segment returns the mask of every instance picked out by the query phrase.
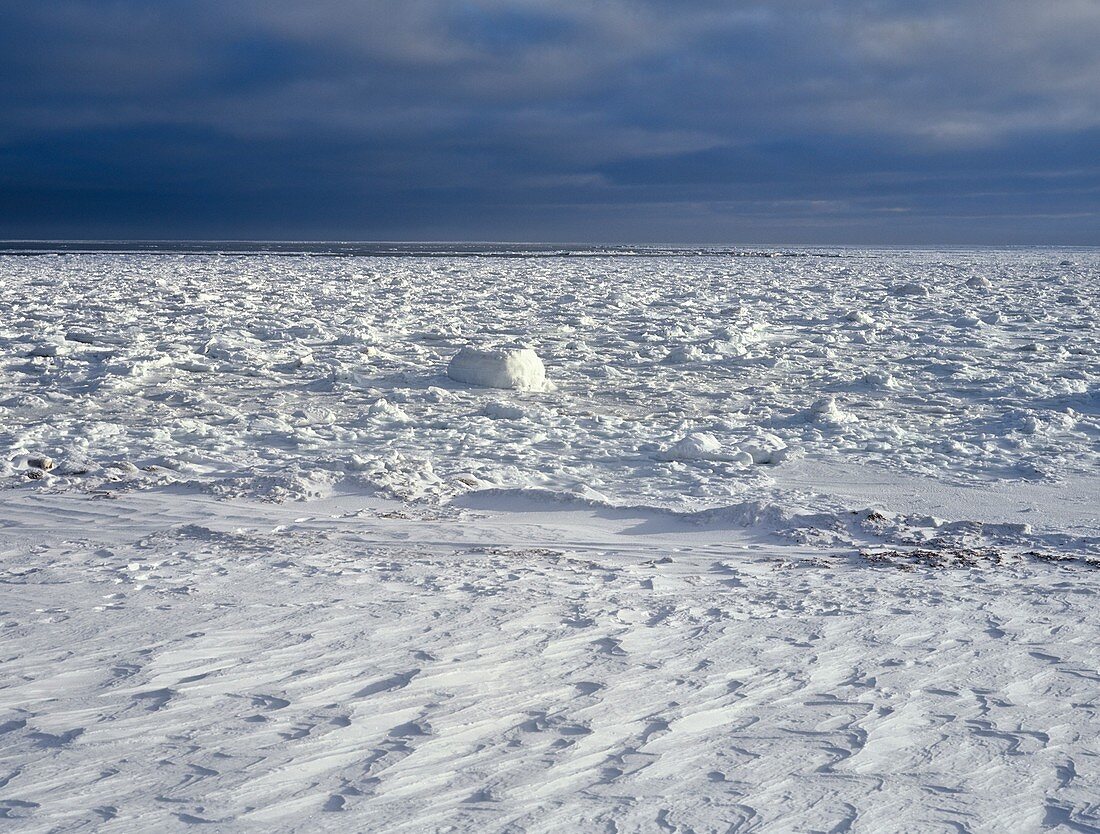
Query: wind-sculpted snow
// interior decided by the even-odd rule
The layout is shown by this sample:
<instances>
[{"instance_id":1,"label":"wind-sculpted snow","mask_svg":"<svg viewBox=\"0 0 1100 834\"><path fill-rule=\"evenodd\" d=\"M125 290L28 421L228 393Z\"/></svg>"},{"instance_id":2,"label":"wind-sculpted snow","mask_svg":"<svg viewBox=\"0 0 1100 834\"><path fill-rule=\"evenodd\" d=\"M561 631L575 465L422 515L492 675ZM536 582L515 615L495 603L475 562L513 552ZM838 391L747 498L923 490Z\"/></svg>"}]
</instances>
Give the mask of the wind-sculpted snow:
<instances>
[{"instance_id":1,"label":"wind-sculpted snow","mask_svg":"<svg viewBox=\"0 0 1100 834\"><path fill-rule=\"evenodd\" d=\"M33 477L35 489L90 490L184 482L216 493L283 499L325 494L339 484L363 485L400 498L438 500L490 486L595 491L610 501L691 510L763 498L786 504L794 497L820 510L844 510L825 484L789 482L798 461L874 466L875 471L963 486L1026 482L1055 485L1063 478L1096 473L1100 432L1100 255L1090 250L895 252L842 250L839 257L767 258L724 257L338 258L91 254L2 259L0 304L8 313L0 324L0 438L7 450L0 471L12 486ZM554 391L502 392L474 388L447 377L447 364L466 344L523 343L543 357ZM25 466L36 455L56 462L48 472Z\"/></svg>"},{"instance_id":2,"label":"wind-sculpted snow","mask_svg":"<svg viewBox=\"0 0 1100 834\"><path fill-rule=\"evenodd\" d=\"M0 829L16 831L176 832L198 822L213 831L588 832L965 831L980 833L1098 830L1098 663L1100 569L1081 562L1007 557L994 551L936 548L860 555L745 536L735 524L707 534L688 520L640 510L551 512L539 495L512 496L512 512L490 514L472 507L364 507L362 500L256 504L150 491L105 500L84 494L0 496L5 677L0 687Z\"/></svg>"}]
</instances>

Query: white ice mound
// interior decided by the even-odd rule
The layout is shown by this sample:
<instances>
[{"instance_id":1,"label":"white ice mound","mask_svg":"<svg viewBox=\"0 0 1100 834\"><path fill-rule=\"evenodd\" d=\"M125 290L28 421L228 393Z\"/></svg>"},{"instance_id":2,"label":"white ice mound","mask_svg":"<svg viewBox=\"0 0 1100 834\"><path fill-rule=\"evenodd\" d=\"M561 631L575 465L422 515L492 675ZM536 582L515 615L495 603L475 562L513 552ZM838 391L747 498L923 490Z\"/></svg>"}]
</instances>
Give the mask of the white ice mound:
<instances>
[{"instance_id":1,"label":"white ice mound","mask_svg":"<svg viewBox=\"0 0 1100 834\"><path fill-rule=\"evenodd\" d=\"M659 453L658 457L665 461L720 460L725 458L721 444L712 434L704 432L698 432L687 435Z\"/></svg>"},{"instance_id":2,"label":"white ice mound","mask_svg":"<svg viewBox=\"0 0 1100 834\"><path fill-rule=\"evenodd\" d=\"M31 357L44 358L56 358L65 355L69 352L69 347L60 340L51 340L39 343L33 346L30 350L27 355Z\"/></svg>"},{"instance_id":3,"label":"white ice mound","mask_svg":"<svg viewBox=\"0 0 1100 834\"><path fill-rule=\"evenodd\" d=\"M523 408L515 404L498 401L494 401L485 404L482 411L483 415L495 420L519 420L527 417L527 411Z\"/></svg>"},{"instance_id":4,"label":"white ice mound","mask_svg":"<svg viewBox=\"0 0 1100 834\"><path fill-rule=\"evenodd\" d=\"M546 378L543 362L534 351L528 348L508 347L479 349L466 346L453 357L448 366L447 375L455 381L478 386L504 389L547 390L551 387Z\"/></svg>"},{"instance_id":5,"label":"white ice mound","mask_svg":"<svg viewBox=\"0 0 1100 834\"><path fill-rule=\"evenodd\" d=\"M738 445L738 452L748 456L754 464L777 464L782 462L790 456L790 450L785 442L777 436L768 432L759 430L754 433L754 436Z\"/></svg>"},{"instance_id":6,"label":"white ice mound","mask_svg":"<svg viewBox=\"0 0 1100 834\"><path fill-rule=\"evenodd\" d=\"M683 345L672 348L662 361L664 364L685 364L702 360L704 356L703 352L695 345Z\"/></svg>"},{"instance_id":7,"label":"white ice mound","mask_svg":"<svg viewBox=\"0 0 1100 834\"><path fill-rule=\"evenodd\" d=\"M858 422L856 415L844 411L839 408L834 397L828 396L816 401L810 408L810 418L814 423L837 425Z\"/></svg>"},{"instance_id":8,"label":"white ice mound","mask_svg":"<svg viewBox=\"0 0 1100 834\"><path fill-rule=\"evenodd\" d=\"M923 284L918 282L896 283L892 288L892 293L896 296L928 297L930 294L929 289Z\"/></svg>"},{"instance_id":9,"label":"white ice mound","mask_svg":"<svg viewBox=\"0 0 1100 834\"><path fill-rule=\"evenodd\" d=\"M378 420L396 422L410 422L411 417L398 406L389 402L383 398L379 398L368 410L368 415Z\"/></svg>"},{"instance_id":10,"label":"white ice mound","mask_svg":"<svg viewBox=\"0 0 1100 834\"><path fill-rule=\"evenodd\" d=\"M705 432L695 432L689 434L657 453L657 459L665 461L705 461L724 462L750 466L756 464L777 464L787 459L790 453L786 443L776 435L757 429L750 437L732 447L726 447L712 434Z\"/></svg>"}]
</instances>

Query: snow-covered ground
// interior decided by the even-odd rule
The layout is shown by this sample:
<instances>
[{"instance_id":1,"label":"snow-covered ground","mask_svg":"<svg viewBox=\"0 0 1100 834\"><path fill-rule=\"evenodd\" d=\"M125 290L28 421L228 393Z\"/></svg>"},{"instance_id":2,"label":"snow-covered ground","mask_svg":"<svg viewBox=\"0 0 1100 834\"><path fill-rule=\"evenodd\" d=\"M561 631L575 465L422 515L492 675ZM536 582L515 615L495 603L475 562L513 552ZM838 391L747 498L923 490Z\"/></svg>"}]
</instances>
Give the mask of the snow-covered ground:
<instances>
[{"instance_id":1,"label":"snow-covered ground","mask_svg":"<svg viewBox=\"0 0 1100 834\"><path fill-rule=\"evenodd\" d=\"M23 831L208 829L274 831L1100 831L1100 328L1100 251L845 251L784 257L602 255L598 257L317 257L102 253L0 258L0 640L0 828Z\"/></svg>"}]
</instances>

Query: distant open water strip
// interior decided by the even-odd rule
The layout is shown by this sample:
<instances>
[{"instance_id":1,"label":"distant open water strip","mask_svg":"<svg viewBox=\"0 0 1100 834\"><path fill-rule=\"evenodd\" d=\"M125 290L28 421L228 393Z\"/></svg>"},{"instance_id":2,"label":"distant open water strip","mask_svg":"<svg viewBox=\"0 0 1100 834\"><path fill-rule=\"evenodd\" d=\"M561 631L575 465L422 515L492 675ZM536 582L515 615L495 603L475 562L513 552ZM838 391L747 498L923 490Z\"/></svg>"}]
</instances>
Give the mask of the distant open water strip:
<instances>
[{"instance_id":1,"label":"distant open water strip","mask_svg":"<svg viewBox=\"0 0 1100 834\"><path fill-rule=\"evenodd\" d=\"M194 241L28 241L0 241L0 255L39 256L70 254L181 254L247 256L281 255L307 257L482 257L505 258L601 257L723 257L746 258L836 258L854 257L855 253L844 253L789 249L774 250L715 247L554 245L540 244L340 242Z\"/></svg>"}]
</instances>

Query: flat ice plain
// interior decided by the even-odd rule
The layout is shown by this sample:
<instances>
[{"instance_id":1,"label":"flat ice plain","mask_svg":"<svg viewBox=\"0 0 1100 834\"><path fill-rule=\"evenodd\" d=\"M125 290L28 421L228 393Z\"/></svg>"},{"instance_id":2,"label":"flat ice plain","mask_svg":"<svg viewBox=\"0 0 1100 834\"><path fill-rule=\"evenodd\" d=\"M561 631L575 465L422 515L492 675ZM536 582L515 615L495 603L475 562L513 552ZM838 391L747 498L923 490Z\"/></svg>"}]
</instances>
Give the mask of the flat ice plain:
<instances>
[{"instance_id":1,"label":"flat ice plain","mask_svg":"<svg viewBox=\"0 0 1100 834\"><path fill-rule=\"evenodd\" d=\"M437 253L74 253L0 256L0 831L207 831L812 832L1100 832L1100 251L1077 249L555 253L467 249ZM463 347L530 346L552 384L537 392L471 387L447 377L448 362Z\"/></svg>"}]
</instances>

